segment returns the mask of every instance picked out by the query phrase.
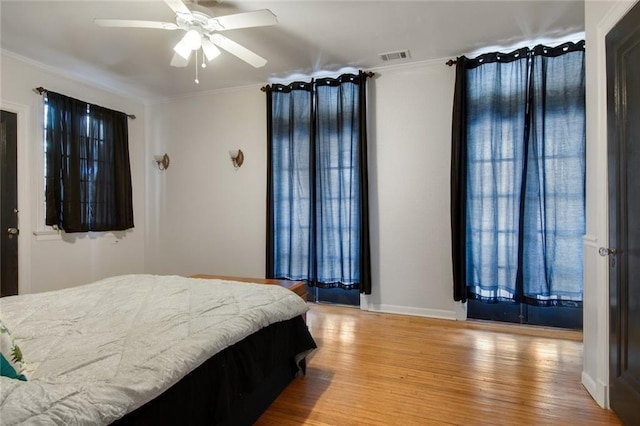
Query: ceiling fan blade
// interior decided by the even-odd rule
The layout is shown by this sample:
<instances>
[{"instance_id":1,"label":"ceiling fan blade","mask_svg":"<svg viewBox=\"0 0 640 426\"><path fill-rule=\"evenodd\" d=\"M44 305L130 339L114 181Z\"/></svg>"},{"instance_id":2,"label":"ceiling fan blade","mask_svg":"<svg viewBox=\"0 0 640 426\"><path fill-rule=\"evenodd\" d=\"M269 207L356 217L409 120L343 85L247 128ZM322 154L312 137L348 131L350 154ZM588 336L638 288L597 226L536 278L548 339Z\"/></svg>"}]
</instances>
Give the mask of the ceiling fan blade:
<instances>
[{"instance_id":1,"label":"ceiling fan blade","mask_svg":"<svg viewBox=\"0 0 640 426\"><path fill-rule=\"evenodd\" d=\"M114 27L145 28L159 29L172 30L178 29L178 26L174 23L163 22L153 21L131 20L109 19L94 19L94 23L99 26L104 27Z\"/></svg>"},{"instance_id":2,"label":"ceiling fan blade","mask_svg":"<svg viewBox=\"0 0 640 426\"><path fill-rule=\"evenodd\" d=\"M188 58L185 58L178 53L174 53L173 57L171 61L170 65L174 67L185 67L189 64L190 58L190 53Z\"/></svg>"},{"instance_id":3,"label":"ceiling fan blade","mask_svg":"<svg viewBox=\"0 0 640 426\"><path fill-rule=\"evenodd\" d=\"M274 25L278 24L277 17L270 10L266 9L229 15L212 18L208 21L212 24L217 27L218 30L228 30L232 29L254 27Z\"/></svg>"},{"instance_id":4,"label":"ceiling fan blade","mask_svg":"<svg viewBox=\"0 0 640 426\"><path fill-rule=\"evenodd\" d=\"M164 0L167 5L176 13L191 15L191 12L185 4L180 0Z\"/></svg>"},{"instance_id":5,"label":"ceiling fan blade","mask_svg":"<svg viewBox=\"0 0 640 426\"><path fill-rule=\"evenodd\" d=\"M210 36L211 41L216 45L234 55L253 66L257 68L264 66L268 61L250 50L220 34L215 33Z\"/></svg>"}]
</instances>

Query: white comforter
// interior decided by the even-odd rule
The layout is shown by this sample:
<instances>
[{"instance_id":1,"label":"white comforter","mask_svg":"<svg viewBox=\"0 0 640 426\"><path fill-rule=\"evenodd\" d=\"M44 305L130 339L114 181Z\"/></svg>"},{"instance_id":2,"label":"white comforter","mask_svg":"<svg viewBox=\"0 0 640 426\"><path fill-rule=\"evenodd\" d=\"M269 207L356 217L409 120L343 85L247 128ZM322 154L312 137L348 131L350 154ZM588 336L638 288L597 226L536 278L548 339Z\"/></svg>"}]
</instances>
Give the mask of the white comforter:
<instances>
[{"instance_id":1,"label":"white comforter","mask_svg":"<svg viewBox=\"0 0 640 426\"><path fill-rule=\"evenodd\" d=\"M38 424L91 425L108 424L156 397L211 356L270 324L292 318L306 312L307 306L298 296L283 287L214 280L189 279L175 276L128 275L110 278L88 285L53 292L0 298L1 315L23 353L28 366L28 382L0 377L0 424L7 425L29 423Z\"/></svg>"}]
</instances>

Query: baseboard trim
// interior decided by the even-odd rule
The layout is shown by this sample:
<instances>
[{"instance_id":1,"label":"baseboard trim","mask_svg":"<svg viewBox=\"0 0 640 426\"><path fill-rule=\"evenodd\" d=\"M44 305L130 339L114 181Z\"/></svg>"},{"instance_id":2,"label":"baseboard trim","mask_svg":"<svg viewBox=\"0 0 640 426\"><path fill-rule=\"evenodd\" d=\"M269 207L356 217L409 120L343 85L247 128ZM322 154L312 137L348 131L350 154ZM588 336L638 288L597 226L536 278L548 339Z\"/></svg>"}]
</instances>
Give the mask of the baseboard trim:
<instances>
[{"instance_id":1,"label":"baseboard trim","mask_svg":"<svg viewBox=\"0 0 640 426\"><path fill-rule=\"evenodd\" d=\"M581 377L582 384L596 402L603 408L608 409L608 385L601 382L593 379L589 374L583 371Z\"/></svg>"},{"instance_id":2,"label":"baseboard trim","mask_svg":"<svg viewBox=\"0 0 640 426\"><path fill-rule=\"evenodd\" d=\"M368 311L386 313L407 315L452 320L457 320L457 315L456 311L452 311L435 309L421 308L383 304L371 304L370 302Z\"/></svg>"}]
</instances>

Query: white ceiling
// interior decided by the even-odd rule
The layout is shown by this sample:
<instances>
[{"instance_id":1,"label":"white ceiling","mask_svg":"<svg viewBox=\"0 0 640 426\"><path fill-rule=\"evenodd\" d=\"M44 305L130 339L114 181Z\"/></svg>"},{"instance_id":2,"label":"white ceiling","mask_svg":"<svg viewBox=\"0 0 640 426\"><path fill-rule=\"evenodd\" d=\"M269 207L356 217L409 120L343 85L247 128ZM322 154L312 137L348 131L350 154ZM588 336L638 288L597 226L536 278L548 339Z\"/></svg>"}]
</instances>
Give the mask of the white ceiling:
<instances>
[{"instance_id":1,"label":"white ceiling","mask_svg":"<svg viewBox=\"0 0 640 426\"><path fill-rule=\"evenodd\" d=\"M0 0L0 45L2 49L77 78L83 79L144 100L171 98L195 93L279 81L289 81L300 75L335 72L347 67L373 70L392 65L448 58L470 53L477 54L501 47L528 45L532 39L562 39L584 31L584 4L583 0L535 1L242 1L205 2L217 16L265 8L270 9L278 18L278 26L224 31L227 36L269 60L265 67L256 69L224 51L205 70L199 69L199 86L194 83L195 65L193 59L187 69L168 66L173 54L172 47L182 38L182 32L151 29L121 29L97 27L93 22L94 18L130 19L175 22L175 15L163 1L16 1ZM384 63L377 54L409 48L411 58Z\"/></svg>"}]
</instances>

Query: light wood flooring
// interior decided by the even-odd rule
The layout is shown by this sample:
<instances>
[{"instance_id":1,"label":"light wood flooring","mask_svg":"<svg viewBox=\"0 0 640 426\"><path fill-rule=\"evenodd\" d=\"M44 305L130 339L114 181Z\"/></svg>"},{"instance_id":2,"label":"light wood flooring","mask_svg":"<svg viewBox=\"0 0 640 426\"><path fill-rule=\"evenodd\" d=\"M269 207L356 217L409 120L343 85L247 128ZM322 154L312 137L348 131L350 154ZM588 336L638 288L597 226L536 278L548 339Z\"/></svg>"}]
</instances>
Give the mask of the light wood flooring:
<instances>
[{"instance_id":1,"label":"light wood flooring","mask_svg":"<svg viewBox=\"0 0 640 426\"><path fill-rule=\"evenodd\" d=\"M580 383L583 353L581 333L489 323L461 322L367 312L352 308L311 304L306 321L319 347L308 359L306 376L294 380L255 424L260 425L420 425L444 424L471 425L617 425L621 423L613 412L600 408Z\"/></svg>"}]
</instances>

